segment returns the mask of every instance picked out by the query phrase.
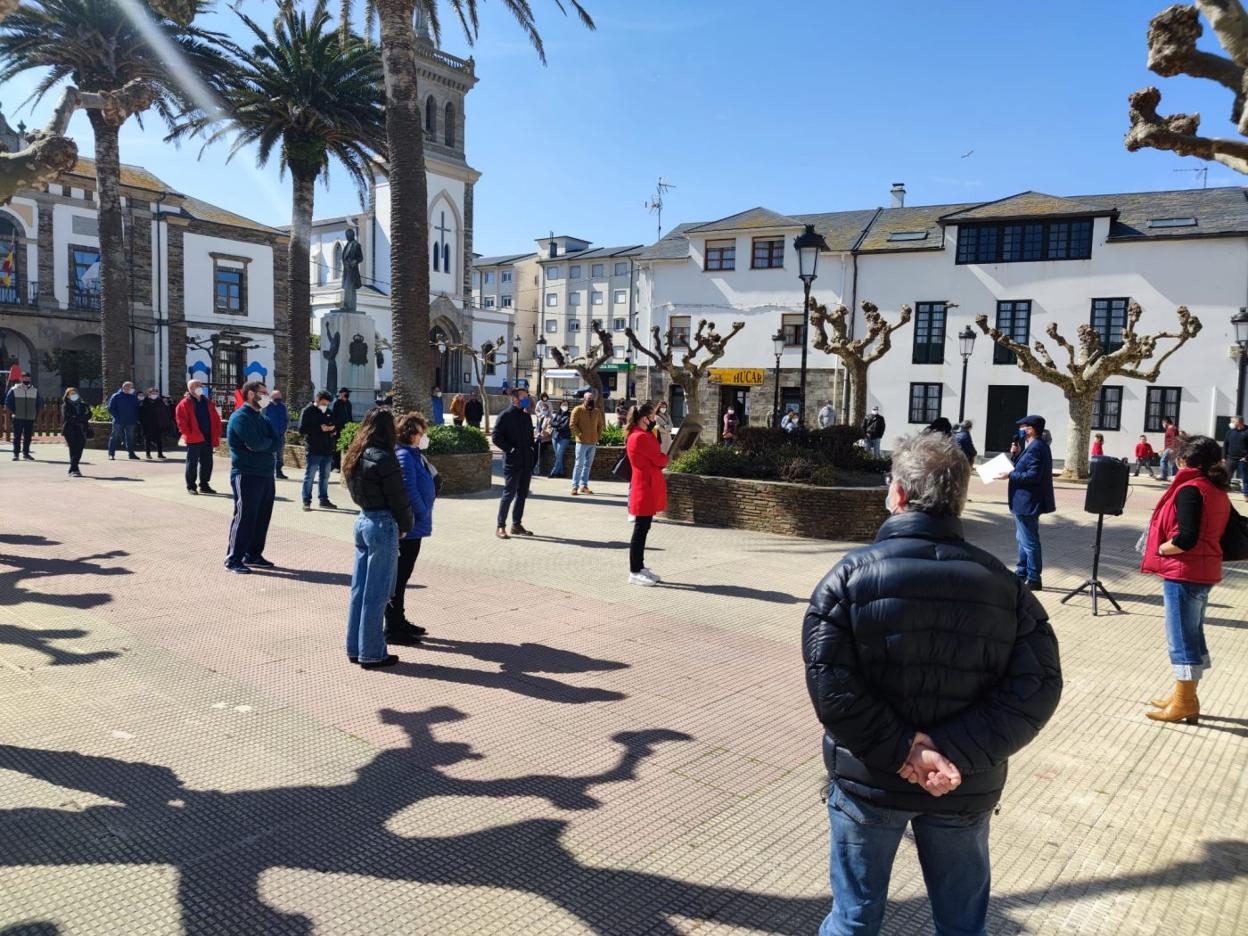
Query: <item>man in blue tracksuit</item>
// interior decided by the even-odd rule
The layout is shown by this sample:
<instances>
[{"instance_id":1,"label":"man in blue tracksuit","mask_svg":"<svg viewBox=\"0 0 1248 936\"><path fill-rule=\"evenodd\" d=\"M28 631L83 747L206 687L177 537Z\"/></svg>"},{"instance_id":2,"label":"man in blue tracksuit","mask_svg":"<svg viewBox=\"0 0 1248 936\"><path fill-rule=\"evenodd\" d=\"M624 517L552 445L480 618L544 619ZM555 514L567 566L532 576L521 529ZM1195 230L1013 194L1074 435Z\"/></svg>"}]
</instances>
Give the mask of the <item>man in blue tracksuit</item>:
<instances>
[{"instance_id":1,"label":"man in blue tracksuit","mask_svg":"<svg viewBox=\"0 0 1248 936\"><path fill-rule=\"evenodd\" d=\"M287 431L289 418L287 407L279 390L275 389L271 392L268 406L264 408L262 414L266 420L270 422L276 432L279 441L278 446L274 453L275 469L275 477L284 480L288 477L283 472L285 436Z\"/></svg>"},{"instance_id":2,"label":"man in blue tracksuit","mask_svg":"<svg viewBox=\"0 0 1248 936\"><path fill-rule=\"evenodd\" d=\"M1011 472L999 476L999 480L1008 478L1008 499L1010 512L1015 516L1018 547L1017 574L1033 592L1042 590L1042 550L1039 535L1039 519L1041 515L1056 511L1051 449L1044 439L1045 421L1041 416L1029 415L1018 421L1017 425L1023 430L1025 444Z\"/></svg>"},{"instance_id":3,"label":"man in blue tracksuit","mask_svg":"<svg viewBox=\"0 0 1248 936\"><path fill-rule=\"evenodd\" d=\"M108 442L108 456L110 460L114 459L118 441L123 440L130 459L139 460L134 448L135 429L139 421L139 401L132 382L126 381L109 399L107 408L112 417L112 426Z\"/></svg>"},{"instance_id":4,"label":"man in blue tracksuit","mask_svg":"<svg viewBox=\"0 0 1248 936\"><path fill-rule=\"evenodd\" d=\"M267 388L262 380L251 380L241 390L243 405L234 411L227 425L227 440L231 458L231 483L234 499L234 513L230 531L229 550L225 562L226 568L237 573L250 573L249 565L263 567L274 566L263 555L275 494L274 455L280 440L271 423L260 414L267 397Z\"/></svg>"}]
</instances>

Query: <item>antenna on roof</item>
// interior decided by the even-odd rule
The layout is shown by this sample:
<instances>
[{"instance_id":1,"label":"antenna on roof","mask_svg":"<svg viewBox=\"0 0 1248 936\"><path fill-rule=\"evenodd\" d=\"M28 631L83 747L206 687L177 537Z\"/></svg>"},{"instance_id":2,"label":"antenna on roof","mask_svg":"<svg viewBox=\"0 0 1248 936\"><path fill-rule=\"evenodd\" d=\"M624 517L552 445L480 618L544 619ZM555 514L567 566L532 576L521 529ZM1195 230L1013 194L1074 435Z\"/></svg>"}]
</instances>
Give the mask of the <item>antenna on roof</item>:
<instances>
[{"instance_id":1,"label":"antenna on roof","mask_svg":"<svg viewBox=\"0 0 1248 936\"><path fill-rule=\"evenodd\" d=\"M1171 170L1174 172L1187 172L1200 174L1201 178L1201 188L1207 188L1208 166L1201 166L1203 167L1187 168L1182 168Z\"/></svg>"},{"instance_id":2,"label":"antenna on roof","mask_svg":"<svg viewBox=\"0 0 1248 936\"><path fill-rule=\"evenodd\" d=\"M662 229L661 218L664 204L663 199L666 192L676 186L667 182L664 177L660 176L657 181L654 195L645 203L645 207L652 213L657 215L657 239L661 240L661 233Z\"/></svg>"}]
</instances>

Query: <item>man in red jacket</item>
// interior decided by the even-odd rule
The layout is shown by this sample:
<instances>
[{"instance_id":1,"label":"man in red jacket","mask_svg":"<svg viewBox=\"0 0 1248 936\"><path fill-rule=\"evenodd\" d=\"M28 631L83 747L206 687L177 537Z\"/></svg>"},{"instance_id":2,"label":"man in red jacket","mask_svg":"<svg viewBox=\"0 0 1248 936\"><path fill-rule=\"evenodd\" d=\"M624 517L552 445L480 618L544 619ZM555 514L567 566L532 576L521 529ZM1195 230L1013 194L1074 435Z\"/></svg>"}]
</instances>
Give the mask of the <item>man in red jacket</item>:
<instances>
[{"instance_id":1,"label":"man in red jacket","mask_svg":"<svg viewBox=\"0 0 1248 936\"><path fill-rule=\"evenodd\" d=\"M187 449L185 478L188 494L214 494L218 493L209 485L213 468L213 451L220 441L222 434L222 422L215 404L210 400L206 389L201 381L193 379L187 383L187 393L175 408L175 421L183 442ZM198 472L198 488L195 482Z\"/></svg>"}]
</instances>

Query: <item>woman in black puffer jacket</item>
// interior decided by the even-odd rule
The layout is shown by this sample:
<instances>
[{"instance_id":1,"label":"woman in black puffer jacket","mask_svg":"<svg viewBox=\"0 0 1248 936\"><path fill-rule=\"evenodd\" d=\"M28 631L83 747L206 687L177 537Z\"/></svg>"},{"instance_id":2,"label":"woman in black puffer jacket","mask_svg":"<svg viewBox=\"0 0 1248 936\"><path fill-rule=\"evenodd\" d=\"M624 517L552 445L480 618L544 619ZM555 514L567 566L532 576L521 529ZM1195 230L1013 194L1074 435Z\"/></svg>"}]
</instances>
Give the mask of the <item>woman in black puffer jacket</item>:
<instances>
[{"instance_id":1,"label":"woman in black puffer jacket","mask_svg":"<svg viewBox=\"0 0 1248 936\"><path fill-rule=\"evenodd\" d=\"M342 461L342 479L360 510L354 529L356 555L351 587L347 634L347 653L350 661L368 670L393 665L399 657L388 653L383 628L384 612L395 583L399 539L414 527L414 517L398 460L395 455L396 430L391 411L383 409L373 409L367 413Z\"/></svg>"}]
</instances>

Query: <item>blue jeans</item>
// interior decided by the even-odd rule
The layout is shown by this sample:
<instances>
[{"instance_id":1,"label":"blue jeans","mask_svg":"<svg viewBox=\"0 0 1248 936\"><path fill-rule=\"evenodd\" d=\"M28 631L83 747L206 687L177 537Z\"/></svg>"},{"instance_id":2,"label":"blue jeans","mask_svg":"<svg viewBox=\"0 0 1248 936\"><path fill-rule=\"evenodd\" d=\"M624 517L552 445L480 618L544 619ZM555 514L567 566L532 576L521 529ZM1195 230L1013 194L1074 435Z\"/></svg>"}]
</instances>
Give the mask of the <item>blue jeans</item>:
<instances>
[{"instance_id":1,"label":"blue jeans","mask_svg":"<svg viewBox=\"0 0 1248 936\"><path fill-rule=\"evenodd\" d=\"M894 857L907 825L911 825L931 906L936 936L979 936L986 933L986 919L990 887L989 838L990 811L966 814L915 813L881 808L846 794L834 782L829 792L828 806L831 834L830 879L834 899L832 910L819 929L820 936L871 935L879 932L883 919Z\"/></svg>"},{"instance_id":2,"label":"blue jeans","mask_svg":"<svg viewBox=\"0 0 1248 936\"><path fill-rule=\"evenodd\" d=\"M571 441L568 437L563 439L554 439L554 456L552 464L552 469L549 477L553 478L558 477L565 477L564 472L566 453Z\"/></svg>"},{"instance_id":3,"label":"blue jeans","mask_svg":"<svg viewBox=\"0 0 1248 936\"><path fill-rule=\"evenodd\" d=\"M359 662L374 662L387 658L387 647L383 631L385 609L393 591L397 570L399 531L392 514L387 510L360 511L354 526L355 560L350 592L346 645L347 655L357 657Z\"/></svg>"},{"instance_id":4,"label":"blue jeans","mask_svg":"<svg viewBox=\"0 0 1248 936\"><path fill-rule=\"evenodd\" d=\"M878 438L874 439L866 439L866 445L867 449L874 457L879 458L881 457L881 439Z\"/></svg>"},{"instance_id":5,"label":"blue jeans","mask_svg":"<svg viewBox=\"0 0 1248 936\"><path fill-rule=\"evenodd\" d=\"M283 473L284 453L285 444L283 440L274 451L275 467L275 476Z\"/></svg>"},{"instance_id":6,"label":"blue jeans","mask_svg":"<svg viewBox=\"0 0 1248 936\"><path fill-rule=\"evenodd\" d=\"M129 455L134 456L135 452L134 446L135 424L124 425L113 421L107 447L110 458L114 456L118 441L122 439Z\"/></svg>"},{"instance_id":7,"label":"blue jeans","mask_svg":"<svg viewBox=\"0 0 1248 936\"><path fill-rule=\"evenodd\" d=\"M302 500L304 504L311 504L313 479L319 471L319 501L323 503L328 501L328 486L329 476L332 464L332 455L320 455L308 453L306 457L306 465L302 488Z\"/></svg>"},{"instance_id":8,"label":"blue jeans","mask_svg":"<svg viewBox=\"0 0 1248 936\"><path fill-rule=\"evenodd\" d=\"M1040 582L1043 565L1042 549L1039 534L1039 514L1027 516L1015 515L1018 550L1017 575L1029 582Z\"/></svg>"},{"instance_id":9,"label":"blue jeans","mask_svg":"<svg viewBox=\"0 0 1248 936\"><path fill-rule=\"evenodd\" d=\"M1169 656L1177 681L1200 680L1205 670L1212 668L1203 628L1211 585L1168 580L1163 581L1164 614Z\"/></svg>"},{"instance_id":10,"label":"blue jeans","mask_svg":"<svg viewBox=\"0 0 1248 936\"><path fill-rule=\"evenodd\" d=\"M582 487L587 487L596 451L598 445L577 442L575 448L575 455L572 482L573 490Z\"/></svg>"},{"instance_id":11,"label":"blue jeans","mask_svg":"<svg viewBox=\"0 0 1248 936\"><path fill-rule=\"evenodd\" d=\"M1248 460L1239 460L1232 462L1228 462L1228 469L1232 477L1240 479L1241 493L1248 499Z\"/></svg>"},{"instance_id":12,"label":"blue jeans","mask_svg":"<svg viewBox=\"0 0 1248 936\"><path fill-rule=\"evenodd\" d=\"M1170 450L1166 449L1162 453L1160 459L1161 478L1163 481L1171 479L1175 474L1177 470L1173 454Z\"/></svg>"}]
</instances>

